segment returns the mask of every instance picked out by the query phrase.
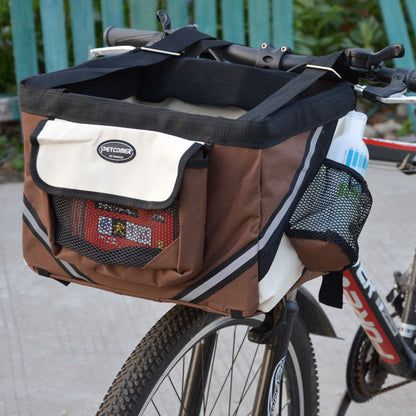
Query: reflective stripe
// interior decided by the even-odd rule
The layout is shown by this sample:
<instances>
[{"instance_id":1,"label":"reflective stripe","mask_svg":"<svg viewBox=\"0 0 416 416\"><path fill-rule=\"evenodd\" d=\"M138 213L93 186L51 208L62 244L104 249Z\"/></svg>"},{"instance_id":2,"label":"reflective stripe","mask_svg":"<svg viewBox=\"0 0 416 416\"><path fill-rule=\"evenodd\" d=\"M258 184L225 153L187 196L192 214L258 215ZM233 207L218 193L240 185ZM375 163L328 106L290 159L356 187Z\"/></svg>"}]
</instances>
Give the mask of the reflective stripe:
<instances>
[{"instance_id":1,"label":"reflective stripe","mask_svg":"<svg viewBox=\"0 0 416 416\"><path fill-rule=\"evenodd\" d=\"M316 130L311 139L309 149L302 169L297 178L291 193L288 196L283 205L272 221L268 226L264 234L260 239L257 245L250 248L240 256L206 281L203 282L184 296L176 299L182 301L191 302L210 290L255 257L267 244L275 231L276 231L290 208L298 193L310 166L311 160L316 148L317 142L323 128L321 125Z\"/></svg>"},{"instance_id":2,"label":"reflective stripe","mask_svg":"<svg viewBox=\"0 0 416 416\"><path fill-rule=\"evenodd\" d=\"M198 297L202 295L216 285L233 273L254 257L257 256L259 246L255 245L219 272L206 281L189 293L183 297L178 300L182 301L191 302Z\"/></svg>"},{"instance_id":3,"label":"reflective stripe","mask_svg":"<svg viewBox=\"0 0 416 416\"><path fill-rule=\"evenodd\" d=\"M35 236L43 242L43 244L48 250L55 260L59 265L67 274L73 278L83 280L88 282L95 283L94 282L76 270L74 266L67 262L63 260L58 259L54 257L51 251L49 239L47 234L42 228L26 204L29 204L26 199L23 208L23 216L25 220L29 223Z\"/></svg>"},{"instance_id":4,"label":"reflective stripe","mask_svg":"<svg viewBox=\"0 0 416 416\"><path fill-rule=\"evenodd\" d=\"M77 278L83 280L94 283L94 282L76 270L74 266L67 262L63 260L59 260L60 264L61 262L61 268L63 265L65 269L66 268L68 273L72 276L71 277Z\"/></svg>"},{"instance_id":5,"label":"reflective stripe","mask_svg":"<svg viewBox=\"0 0 416 416\"><path fill-rule=\"evenodd\" d=\"M291 206L299 191L299 189L303 182L308 170L310 166L311 160L316 148L317 142L323 128L322 126L319 126L312 137L310 147L306 157L304 165L296 180L295 185L291 193L287 198L284 203L282 207L275 217L271 223L263 236L259 242L259 251L263 249L270 239L272 235L284 217Z\"/></svg>"},{"instance_id":6,"label":"reflective stripe","mask_svg":"<svg viewBox=\"0 0 416 416\"><path fill-rule=\"evenodd\" d=\"M44 243L48 246L50 245L48 236L47 235L38 224L37 222L30 211L26 205L24 205L23 210L23 215L31 225L37 235L37 237L42 239Z\"/></svg>"}]
</instances>

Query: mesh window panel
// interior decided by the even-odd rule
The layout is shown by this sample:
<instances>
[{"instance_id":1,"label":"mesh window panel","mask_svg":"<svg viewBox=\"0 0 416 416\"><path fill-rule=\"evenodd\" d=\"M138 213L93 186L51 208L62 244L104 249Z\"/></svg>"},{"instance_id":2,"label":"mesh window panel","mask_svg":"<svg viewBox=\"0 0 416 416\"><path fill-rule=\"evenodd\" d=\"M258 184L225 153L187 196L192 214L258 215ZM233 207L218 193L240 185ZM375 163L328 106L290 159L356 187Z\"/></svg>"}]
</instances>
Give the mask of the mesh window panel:
<instances>
[{"instance_id":1,"label":"mesh window panel","mask_svg":"<svg viewBox=\"0 0 416 416\"><path fill-rule=\"evenodd\" d=\"M179 202L175 201L170 208L162 210L151 210L134 208L115 204L58 196L51 196L52 205L56 219L56 225L55 238L57 243L91 259L101 264L143 267L172 243L179 235Z\"/></svg>"},{"instance_id":2,"label":"mesh window panel","mask_svg":"<svg viewBox=\"0 0 416 416\"><path fill-rule=\"evenodd\" d=\"M287 235L298 238L313 239L332 242L340 246L353 263L358 259L358 245L357 240L360 233L370 211L372 203L372 198L365 181L354 176L348 172L332 166L323 165L301 198L290 220Z\"/></svg>"}]
</instances>

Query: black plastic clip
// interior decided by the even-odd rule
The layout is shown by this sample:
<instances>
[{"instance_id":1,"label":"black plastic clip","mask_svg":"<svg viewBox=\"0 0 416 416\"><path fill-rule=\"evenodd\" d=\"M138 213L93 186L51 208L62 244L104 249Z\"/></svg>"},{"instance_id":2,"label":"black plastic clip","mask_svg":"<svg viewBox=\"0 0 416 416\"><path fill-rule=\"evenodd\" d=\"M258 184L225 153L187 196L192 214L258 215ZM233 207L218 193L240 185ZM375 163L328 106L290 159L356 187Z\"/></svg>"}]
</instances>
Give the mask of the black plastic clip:
<instances>
[{"instance_id":1,"label":"black plastic clip","mask_svg":"<svg viewBox=\"0 0 416 416\"><path fill-rule=\"evenodd\" d=\"M299 308L296 302L292 301L286 301L283 308L283 313L276 324L274 323L274 319L275 310L273 309L267 313L264 320L260 326L253 328L251 328L248 334L248 339L252 342L259 344L271 344L274 339L279 336L290 337L290 333L292 329L293 323Z\"/></svg>"}]
</instances>

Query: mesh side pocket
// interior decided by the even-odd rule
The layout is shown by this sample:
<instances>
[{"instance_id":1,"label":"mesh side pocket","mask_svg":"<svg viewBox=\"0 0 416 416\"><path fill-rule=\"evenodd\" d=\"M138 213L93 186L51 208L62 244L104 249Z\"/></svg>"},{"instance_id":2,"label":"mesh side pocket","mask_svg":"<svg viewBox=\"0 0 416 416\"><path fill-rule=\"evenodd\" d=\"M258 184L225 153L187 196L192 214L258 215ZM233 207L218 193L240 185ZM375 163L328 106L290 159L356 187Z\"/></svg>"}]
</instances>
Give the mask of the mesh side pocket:
<instances>
[{"instance_id":1,"label":"mesh side pocket","mask_svg":"<svg viewBox=\"0 0 416 416\"><path fill-rule=\"evenodd\" d=\"M51 196L52 207L56 218L55 240L57 244L61 245L102 264L139 267L143 267L164 250L179 236L179 202L175 201L170 208L162 210L151 210L134 208L115 204L58 196Z\"/></svg>"},{"instance_id":2,"label":"mesh side pocket","mask_svg":"<svg viewBox=\"0 0 416 416\"><path fill-rule=\"evenodd\" d=\"M339 246L348 257L353 264L358 260L358 238L370 211L372 203L372 198L366 183L362 177L343 165L328 160L321 167L301 198L293 213L286 232L289 237L326 241L333 243Z\"/></svg>"}]
</instances>

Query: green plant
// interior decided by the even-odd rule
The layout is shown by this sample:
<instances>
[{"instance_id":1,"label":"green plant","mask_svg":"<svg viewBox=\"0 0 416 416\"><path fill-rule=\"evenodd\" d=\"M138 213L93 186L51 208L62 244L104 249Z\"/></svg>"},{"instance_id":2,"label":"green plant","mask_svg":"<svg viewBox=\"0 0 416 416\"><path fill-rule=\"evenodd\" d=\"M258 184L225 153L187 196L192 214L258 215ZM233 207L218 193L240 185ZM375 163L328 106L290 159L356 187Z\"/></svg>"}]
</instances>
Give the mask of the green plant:
<instances>
[{"instance_id":1,"label":"green plant","mask_svg":"<svg viewBox=\"0 0 416 416\"><path fill-rule=\"evenodd\" d=\"M14 62L12 46L12 39L10 21L10 16L8 2L7 0L0 0L0 93L7 93L12 94L16 93L16 84L14 72Z\"/></svg>"},{"instance_id":2,"label":"green plant","mask_svg":"<svg viewBox=\"0 0 416 416\"><path fill-rule=\"evenodd\" d=\"M24 171L24 158L22 154L20 154L12 159L12 166L15 171L22 172Z\"/></svg>"},{"instance_id":3,"label":"green plant","mask_svg":"<svg viewBox=\"0 0 416 416\"><path fill-rule=\"evenodd\" d=\"M14 170L21 172L23 172L24 168L23 149L23 144L18 138L14 137L10 139L6 136L0 133L0 166L6 162L10 162Z\"/></svg>"},{"instance_id":4,"label":"green plant","mask_svg":"<svg viewBox=\"0 0 416 416\"><path fill-rule=\"evenodd\" d=\"M0 135L0 163L8 158L9 154L9 151L8 140L6 136Z\"/></svg>"},{"instance_id":5,"label":"green plant","mask_svg":"<svg viewBox=\"0 0 416 416\"><path fill-rule=\"evenodd\" d=\"M387 45L387 41L383 26L379 8L376 0L337 0L330 2L323 0L295 0L294 9L295 51L300 54L319 55L330 53L343 48L352 47L362 47L372 50L378 50Z\"/></svg>"},{"instance_id":6,"label":"green plant","mask_svg":"<svg viewBox=\"0 0 416 416\"><path fill-rule=\"evenodd\" d=\"M412 119L411 121L410 117L403 122L401 127L396 133L396 134L398 137L408 135L413 133Z\"/></svg>"}]
</instances>

